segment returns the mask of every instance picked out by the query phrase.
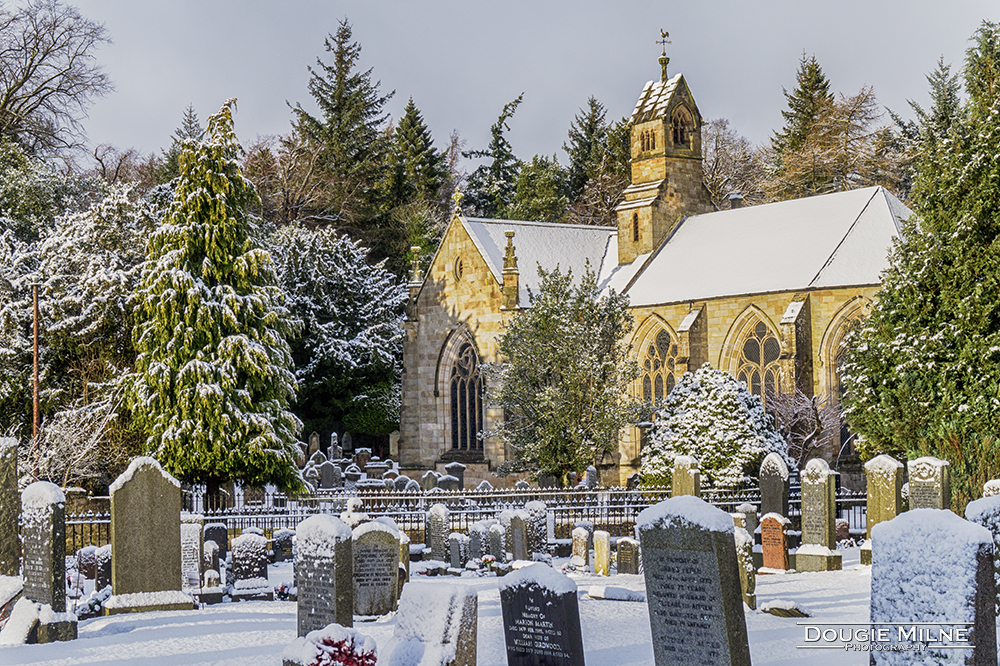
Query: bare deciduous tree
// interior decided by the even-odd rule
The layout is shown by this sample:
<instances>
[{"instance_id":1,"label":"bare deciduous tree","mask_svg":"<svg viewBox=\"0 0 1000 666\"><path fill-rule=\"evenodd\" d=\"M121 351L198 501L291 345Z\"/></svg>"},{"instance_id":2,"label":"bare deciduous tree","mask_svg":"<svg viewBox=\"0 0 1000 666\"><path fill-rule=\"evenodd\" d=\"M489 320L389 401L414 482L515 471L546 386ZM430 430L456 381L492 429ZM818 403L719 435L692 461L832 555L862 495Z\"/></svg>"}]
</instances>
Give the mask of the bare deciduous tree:
<instances>
[{"instance_id":1,"label":"bare deciduous tree","mask_svg":"<svg viewBox=\"0 0 1000 666\"><path fill-rule=\"evenodd\" d=\"M788 453L796 462L799 469L810 459L829 447L835 442L839 443L839 437L842 419L840 405L829 397L820 399L815 396L810 396L797 388L792 392L768 396L766 408L774 419L776 428L789 445Z\"/></svg>"},{"instance_id":2,"label":"bare deciduous tree","mask_svg":"<svg viewBox=\"0 0 1000 666\"><path fill-rule=\"evenodd\" d=\"M63 4L58 0L28 0L18 5L0 7L0 134L16 141L35 153L50 153L80 145L84 134L80 123L92 101L112 91L114 85L96 62L94 52L99 45L111 42L105 27L82 16L76 8Z\"/></svg>"},{"instance_id":3,"label":"bare deciduous tree","mask_svg":"<svg viewBox=\"0 0 1000 666\"><path fill-rule=\"evenodd\" d=\"M730 127L727 119L714 119L704 126L703 147L703 165L704 183L710 194L712 201L719 210L730 208L729 196L740 195L746 205L755 205L764 202L763 184L765 173L765 150L755 146L746 138Z\"/></svg>"}]
</instances>

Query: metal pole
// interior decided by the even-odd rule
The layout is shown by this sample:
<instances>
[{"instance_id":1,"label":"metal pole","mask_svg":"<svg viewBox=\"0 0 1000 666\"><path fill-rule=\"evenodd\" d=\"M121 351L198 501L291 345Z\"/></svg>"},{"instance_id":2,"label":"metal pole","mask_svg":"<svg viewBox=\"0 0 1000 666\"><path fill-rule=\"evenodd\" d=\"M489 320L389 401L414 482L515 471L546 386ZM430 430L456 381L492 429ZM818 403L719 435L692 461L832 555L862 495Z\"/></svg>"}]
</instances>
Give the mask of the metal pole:
<instances>
[{"instance_id":1,"label":"metal pole","mask_svg":"<svg viewBox=\"0 0 1000 666\"><path fill-rule=\"evenodd\" d=\"M33 475L36 480L39 475L37 450L40 425L39 390L39 315L38 284L32 284L33 296L33 430L32 447Z\"/></svg>"}]
</instances>

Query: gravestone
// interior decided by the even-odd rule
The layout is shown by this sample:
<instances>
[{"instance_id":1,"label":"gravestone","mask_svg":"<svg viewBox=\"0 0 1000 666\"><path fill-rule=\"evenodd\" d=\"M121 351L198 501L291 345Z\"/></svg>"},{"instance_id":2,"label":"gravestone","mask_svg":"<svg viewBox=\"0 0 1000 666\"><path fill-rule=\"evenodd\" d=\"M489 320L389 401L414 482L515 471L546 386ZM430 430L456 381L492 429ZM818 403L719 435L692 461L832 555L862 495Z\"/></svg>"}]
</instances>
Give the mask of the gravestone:
<instances>
[{"instance_id":1,"label":"gravestone","mask_svg":"<svg viewBox=\"0 0 1000 666\"><path fill-rule=\"evenodd\" d=\"M427 471L422 476L419 482L420 486L423 491L428 491L436 487L437 487L437 480L441 475L433 471Z\"/></svg>"},{"instance_id":2,"label":"gravestone","mask_svg":"<svg viewBox=\"0 0 1000 666\"><path fill-rule=\"evenodd\" d=\"M458 490L464 490L464 474L466 470L466 466L463 464L456 461L448 464L444 467L446 474L458 479Z\"/></svg>"},{"instance_id":3,"label":"gravestone","mask_svg":"<svg viewBox=\"0 0 1000 666\"><path fill-rule=\"evenodd\" d=\"M585 477L583 482L587 489L593 489L597 487L598 483L598 476L596 467L593 465L589 465L586 469Z\"/></svg>"},{"instance_id":4,"label":"gravestone","mask_svg":"<svg viewBox=\"0 0 1000 666\"><path fill-rule=\"evenodd\" d=\"M599 530L594 532L594 573L598 575L602 575L606 576L610 575L610 561L611 549L610 536L607 531Z\"/></svg>"},{"instance_id":5,"label":"gravestone","mask_svg":"<svg viewBox=\"0 0 1000 666\"><path fill-rule=\"evenodd\" d=\"M497 563L506 563L506 557L504 527L499 523L494 523L489 528L489 555L493 557Z\"/></svg>"},{"instance_id":6,"label":"gravestone","mask_svg":"<svg viewBox=\"0 0 1000 666\"><path fill-rule=\"evenodd\" d=\"M419 493L423 491L419 483L415 480L409 480L404 488L404 492L409 493Z\"/></svg>"},{"instance_id":7,"label":"gravestone","mask_svg":"<svg viewBox=\"0 0 1000 666\"><path fill-rule=\"evenodd\" d=\"M582 527L575 527L572 532L572 557L574 560L573 564L576 566L589 567L589 540L590 536L587 530ZM575 561L577 557L581 561Z\"/></svg>"},{"instance_id":8,"label":"gravestone","mask_svg":"<svg viewBox=\"0 0 1000 666\"><path fill-rule=\"evenodd\" d=\"M456 477L449 475L442 475L436 479L436 488L445 491L453 492L459 490L459 481Z\"/></svg>"},{"instance_id":9,"label":"gravestone","mask_svg":"<svg viewBox=\"0 0 1000 666\"><path fill-rule=\"evenodd\" d=\"M527 490L531 488L530 483L523 479L521 479L514 484L514 488L518 490Z\"/></svg>"},{"instance_id":10,"label":"gravestone","mask_svg":"<svg viewBox=\"0 0 1000 666\"><path fill-rule=\"evenodd\" d=\"M203 548L203 531L204 519L203 515L182 512L180 525L181 545L181 555L182 591L190 593L196 592L201 588L204 553Z\"/></svg>"},{"instance_id":11,"label":"gravestone","mask_svg":"<svg viewBox=\"0 0 1000 666\"><path fill-rule=\"evenodd\" d=\"M671 496L676 497L686 495L700 496L700 469L698 461L693 456L681 455L674 459L671 488Z\"/></svg>"},{"instance_id":12,"label":"gravestone","mask_svg":"<svg viewBox=\"0 0 1000 666\"><path fill-rule=\"evenodd\" d=\"M338 460L343 457L343 451L339 444L338 436L336 432L331 433L328 451L328 459L332 461Z\"/></svg>"},{"instance_id":13,"label":"gravestone","mask_svg":"<svg viewBox=\"0 0 1000 666\"><path fill-rule=\"evenodd\" d=\"M401 568L401 575L405 575L405 579L409 580L410 562L410 539L406 532L399 530L399 537L400 551L399 556Z\"/></svg>"},{"instance_id":14,"label":"gravestone","mask_svg":"<svg viewBox=\"0 0 1000 666\"><path fill-rule=\"evenodd\" d=\"M478 592L466 586L421 583L407 586L400 598L392 639L380 652L380 659L392 666L477 666Z\"/></svg>"},{"instance_id":15,"label":"gravestone","mask_svg":"<svg viewBox=\"0 0 1000 666\"><path fill-rule=\"evenodd\" d=\"M209 523L204 526L204 541L213 541L218 545L220 559L224 560L227 558L229 541L228 534L228 529L226 525L222 523L214 522L216 523Z\"/></svg>"},{"instance_id":16,"label":"gravestone","mask_svg":"<svg viewBox=\"0 0 1000 666\"><path fill-rule=\"evenodd\" d=\"M403 492L411 480L408 476L404 475L398 475L393 481L393 485L394 489L398 492Z\"/></svg>"},{"instance_id":17,"label":"gravestone","mask_svg":"<svg viewBox=\"0 0 1000 666\"><path fill-rule=\"evenodd\" d=\"M951 509L950 472L950 466L949 462L933 457L922 457L908 462L909 506L910 510L920 508Z\"/></svg>"},{"instance_id":18,"label":"gravestone","mask_svg":"<svg viewBox=\"0 0 1000 666\"><path fill-rule=\"evenodd\" d=\"M97 546L89 545L78 550L76 554L77 564L77 570L81 577L88 579L96 579L96 556Z\"/></svg>"},{"instance_id":19,"label":"gravestone","mask_svg":"<svg viewBox=\"0 0 1000 666\"><path fill-rule=\"evenodd\" d=\"M574 523L574 528L580 527L587 531L588 535L588 548L593 548L593 535L595 530L594 523L590 520L579 520Z\"/></svg>"},{"instance_id":20,"label":"gravestone","mask_svg":"<svg viewBox=\"0 0 1000 666\"><path fill-rule=\"evenodd\" d=\"M95 556L96 563L95 580L95 591L100 591L111 584L112 558L110 543L97 549Z\"/></svg>"},{"instance_id":21,"label":"gravestone","mask_svg":"<svg viewBox=\"0 0 1000 666\"><path fill-rule=\"evenodd\" d=\"M19 576L21 551L18 536L18 528L21 504L18 489L17 460L18 443L16 439L0 437L0 576Z\"/></svg>"},{"instance_id":22,"label":"gravestone","mask_svg":"<svg viewBox=\"0 0 1000 666\"><path fill-rule=\"evenodd\" d=\"M753 538L745 528L735 527L734 535L743 601L750 609L756 609L756 596L755 592L756 578L756 572L753 562Z\"/></svg>"},{"instance_id":23,"label":"gravestone","mask_svg":"<svg viewBox=\"0 0 1000 666\"><path fill-rule=\"evenodd\" d=\"M994 569L993 536L988 529L964 520L948 510L930 509L912 509L877 525L872 529L873 559L871 574L870 619L872 623L890 623L908 631L922 623L933 623L934 642L926 642L921 652L893 652L890 644L882 643L882 650L872 650L870 663L876 665L913 663L930 664L968 664L981 666L997 664L995 621L996 590ZM962 623L968 634L968 641L942 639L941 630L952 630ZM888 637L891 643L914 643L893 626ZM963 649L948 649L949 645L960 645Z\"/></svg>"},{"instance_id":24,"label":"gravestone","mask_svg":"<svg viewBox=\"0 0 1000 666\"><path fill-rule=\"evenodd\" d=\"M203 572L212 571L219 572L219 552L218 545L213 541L209 540L203 542L203 563L202 568Z\"/></svg>"},{"instance_id":25,"label":"gravestone","mask_svg":"<svg viewBox=\"0 0 1000 666\"><path fill-rule=\"evenodd\" d=\"M480 560L486 551L486 546L488 542L487 532L488 528L486 521L479 521L470 526L468 534L470 539L469 552L470 559Z\"/></svg>"},{"instance_id":26,"label":"gravestone","mask_svg":"<svg viewBox=\"0 0 1000 666\"><path fill-rule=\"evenodd\" d=\"M364 468L366 475L368 479L382 479L384 474L388 471L389 467L387 463L373 459L366 464Z\"/></svg>"},{"instance_id":27,"label":"gravestone","mask_svg":"<svg viewBox=\"0 0 1000 666\"><path fill-rule=\"evenodd\" d=\"M617 545L617 573L622 574L630 574L635 575L640 573L639 560L639 542L629 537L623 537L618 540Z\"/></svg>"},{"instance_id":28,"label":"gravestone","mask_svg":"<svg viewBox=\"0 0 1000 666\"><path fill-rule=\"evenodd\" d=\"M536 500L525 504L524 509L528 515L526 525L528 537L528 545L529 559L545 558L548 554L548 536L547 532L548 508L544 502Z\"/></svg>"},{"instance_id":29,"label":"gravestone","mask_svg":"<svg viewBox=\"0 0 1000 666\"><path fill-rule=\"evenodd\" d=\"M22 493L23 583L23 596L39 604L49 604L55 613L65 613L65 548L66 544L65 523L65 496L58 486L44 481L31 483Z\"/></svg>"},{"instance_id":30,"label":"gravestone","mask_svg":"<svg viewBox=\"0 0 1000 666\"><path fill-rule=\"evenodd\" d=\"M981 525L990 531L993 536L994 548L994 560L995 580L998 590L997 613L1000 617L1000 495L990 495L969 503L966 508L965 515L968 521Z\"/></svg>"},{"instance_id":31,"label":"gravestone","mask_svg":"<svg viewBox=\"0 0 1000 666\"><path fill-rule=\"evenodd\" d=\"M294 530L286 529L278 529L273 534L273 544L272 549L275 563L291 560L293 556L292 548L293 540L295 534Z\"/></svg>"},{"instance_id":32,"label":"gravestone","mask_svg":"<svg viewBox=\"0 0 1000 666\"><path fill-rule=\"evenodd\" d=\"M568 472L567 475L567 488L574 488L577 484L577 480L578 476L576 472Z\"/></svg>"},{"instance_id":33,"label":"gravestone","mask_svg":"<svg viewBox=\"0 0 1000 666\"><path fill-rule=\"evenodd\" d=\"M840 570L842 566L842 555L836 551L835 528L836 501L834 476L825 460L813 458L807 464L801 474L802 515L801 520L802 535L801 540L802 544L796 552L795 567L798 571L817 571Z\"/></svg>"},{"instance_id":34,"label":"gravestone","mask_svg":"<svg viewBox=\"0 0 1000 666\"><path fill-rule=\"evenodd\" d=\"M465 537L461 533L454 532L449 535L448 541L449 545L450 567L454 569L460 569L464 568L466 560L463 551L467 550L463 541Z\"/></svg>"},{"instance_id":35,"label":"gravestone","mask_svg":"<svg viewBox=\"0 0 1000 666\"><path fill-rule=\"evenodd\" d=\"M448 508L443 504L438 503L432 506L428 513L428 524L429 528L428 541L431 551L431 559L441 561L445 561L447 557L446 550L446 544L447 536L450 532L450 520Z\"/></svg>"},{"instance_id":36,"label":"gravestone","mask_svg":"<svg viewBox=\"0 0 1000 666\"><path fill-rule=\"evenodd\" d=\"M767 455L762 462L759 474L759 481L761 497L760 516L769 513L775 513L788 517L789 475L788 466L782 457L777 453L772 452Z\"/></svg>"},{"instance_id":37,"label":"gravestone","mask_svg":"<svg viewBox=\"0 0 1000 666\"><path fill-rule=\"evenodd\" d=\"M1000 479L994 479L984 483L983 490L983 497L988 497L996 495L1000 495Z\"/></svg>"},{"instance_id":38,"label":"gravestone","mask_svg":"<svg viewBox=\"0 0 1000 666\"><path fill-rule=\"evenodd\" d=\"M745 518L745 528L753 537L759 525L757 507L749 502L741 504L737 508L737 512L742 513Z\"/></svg>"},{"instance_id":39,"label":"gravestone","mask_svg":"<svg viewBox=\"0 0 1000 666\"><path fill-rule=\"evenodd\" d=\"M352 463L344 471L343 475L351 485L346 487L350 488L362 478L363 473L357 465Z\"/></svg>"},{"instance_id":40,"label":"gravestone","mask_svg":"<svg viewBox=\"0 0 1000 666\"><path fill-rule=\"evenodd\" d=\"M713 665L750 666L750 657L735 544L735 528L728 514L693 496L678 496L641 511L636 524L641 543L655 666Z\"/></svg>"},{"instance_id":41,"label":"gravestone","mask_svg":"<svg viewBox=\"0 0 1000 666\"><path fill-rule=\"evenodd\" d=\"M363 469L372 458L372 452L370 448L366 447L361 447L356 449L355 448L354 462L359 468ZM349 433L345 433L345 448L347 448L347 443L349 440Z\"/></svg>"},{"instance_id":42,"label":"gravestone","mask_svg":"<svg viewBox=\"0 0 1000 666\"><path fill-rule=\"evenodd\" d=\"M764 515L761 521L761 536L763 568L777 570L789 570L789 565L787 529L790 523L788 519L776 513L770 513Z\"/></svg>"},{"instance_id":43,"label":"gravestone","mask_svg":"<svg viewBox=\"0 0 1000 666\"><path fill-rule=\"evenodd\" d=\"M194 608L192 597L181 592L181 561L180 528L181 496L180 483L162 469L157 461L149 456L133 459L125 472L110 485L111 505L112 584L113 596L104 602L104 614L153 610L181 610ZM158 593L152 605L141 597L132 597L138 593Z\"/></svg>"},{"instance_id":44,"label":"gravestone","mask_svg":"<svg viewBox=\"0 0 1000 666\"><path fill-rule=\"evenodd\" d=\"M316 514L299 523L296 529L297 537L295 572L297 591L297 635L302 636L333 623L346 627L353 627L354 596L352 550L352 531L340 520L327 514Z\"/></svg>"},{"instance_id":45,"label":"gravestone","mask_svg":"<svg viewBox=\"0 0 1000 666\"><path fill-rule=\"evenodd\" d=\"M309 438L308 455L312 455L319 450L319 434L314 431L310 434Z\"/></svg>"},{"instance_id":46,"label":"gravestone","mask_svg":"<svg viewBox=\"0 0 1000 666\"><path fill-rule=\"evenodd\" d=\"M568 577L543 564L536 563L510 573L499 580L500 594L508 666L585 666L576 584Z\"/></svg>"},{"instance_id":47,"label":"gravestone","mask_svg":"<svg viewBox=\"0 0 1000 666\"><path fill-rule=\"evenodd\" d=\"M319 487L323 489L330 489L339 487L343 484L341 468L336 464L330 461L325 461L318 466L318 479Z\"/></svg>"},{"instance_id":48,"label":"gravestone","mask_svg":"<svg viewBox=\"0 0 1000 666\"><path fill-rule=\"evenodd\" d=\"M268 552L267 541L264 536L248 531L244 529L242 535L232 540L232 564L235 581L232 595L233 601L244 600L273 600L273 590L267 578Z\"/></svg>"},{"instance_id":49,"label":"gravestone","mask_svg":"<svg viewBox=\"0 0 1000 666\"><path fill-rule=\"evenodd\" d=\"M860 556L862 564L871 565L871 530L877 523L894 519L902 510L903 464L890 456L882 454L864 464L867 481L867 527L866 542L862 544Z\"/></svg>"},{"instance_id":50,"label":"gravestone","mask_svg":"<svg viewBox=\"0 0 1000 666\"><path fill-rule=\"evenodd\" d=\"M388 525L376 520L359 526L353 531L354 587L355 614L369 616L386 614L395 611L398 591L399 559L399 532Z\"/></svg>"},{"instance_id":51,"label":"gravestone","mask_svg":"<svg viewBox=\"0 0 1000 666\"><path fill-rule=\"evenodd\" d=\"M626 483L626 490L631 491L637 490L641 484L641 477L639 473L635 472L628 477Z\"/></svg>"},{"instance_id":52,"label":"gravestone","mask_svg":"<svg viewBox=\"0 0 1000 666\"><path fill-rule=\"evenodd\" d=\"M476 488L477 491L482 492L488 492L494 489L492 485L488 481L484 479L480 483Z\"/></svg>"},{"instance_id":53,"label":"gravestone","mask_svg":"<svg viewBox=\"0 0 1000 666\"><path fill-rule=\"evenodd\" d=\"M524 513L523 511L516 511L511 518L510 528L511 542L511 550L514 561L523 561L531 559L528 549L528 541L527 528Z\"/></svg>"}]
</instances>

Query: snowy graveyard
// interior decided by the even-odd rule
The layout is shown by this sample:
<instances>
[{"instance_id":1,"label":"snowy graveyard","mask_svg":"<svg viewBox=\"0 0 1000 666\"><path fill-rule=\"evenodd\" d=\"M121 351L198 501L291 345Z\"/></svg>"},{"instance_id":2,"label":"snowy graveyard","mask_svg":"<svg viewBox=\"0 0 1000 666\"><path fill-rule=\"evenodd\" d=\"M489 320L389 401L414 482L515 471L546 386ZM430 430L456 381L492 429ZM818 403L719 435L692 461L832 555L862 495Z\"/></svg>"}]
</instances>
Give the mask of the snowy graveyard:
<instances>
[{"instance_id":1,"label":"snowy graveyard","mask_svg":"<svg viewBox=\"0 0 1000 666\"><path fill-rule=\"evenodd\" d=\"M996 663L1000 520L1000 496L985 488L983 499L970 503L964 520L950 511L946 460L910 460L910 482L918 487L909 510L899 504L902 463L881 459L868 479L867 506L872 523L843 518L829 467L811 460L803 472L799 513L789 509L787 468L765 459L757 501L721 496L699 486L696 459L678 461L683 491L644 497L632 490L629 512L606 503L613 492L586 487L549 493L523 488L486 508L486 491L433 490L409 495L412 522L390 515L383 501L356 489L289 526L227 525L224 518L180 511L180 486L150 458L139 458L111 488L111 544L66 552L65 496L52 484L35 484L21 493L21 567L18 576L0 576L0 664L129 664L152 658L158 664L279 664L348 663L401 666L573 664L809 664ZM396 471L376 459L374 472L396 493ZM838 518L858 539L836 537ZM350 459L344 465L371 468L372 460Z\"/></svg>"}]
</instances>

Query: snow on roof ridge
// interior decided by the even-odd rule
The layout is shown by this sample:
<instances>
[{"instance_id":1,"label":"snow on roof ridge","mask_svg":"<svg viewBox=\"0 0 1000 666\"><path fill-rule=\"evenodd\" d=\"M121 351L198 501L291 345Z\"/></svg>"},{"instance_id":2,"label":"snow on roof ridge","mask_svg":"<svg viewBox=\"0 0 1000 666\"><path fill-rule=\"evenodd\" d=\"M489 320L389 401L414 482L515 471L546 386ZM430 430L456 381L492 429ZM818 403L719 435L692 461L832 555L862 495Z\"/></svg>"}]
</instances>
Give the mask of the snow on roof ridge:
<instances>
[{"instance_id":1,"label":"snow on roof ridge","mask_svg":"<svg viewBox=\"0 0 1000 666\"><path fill-rule=\"evenodd\" d=\"M875 186L873 193L866 203L857 214L854 220L850 225L827 259L813 278L809 283L810 287L816 284L827 268L831 265L844 243L854 230L882 188L881 186Z\"/></svg>"},{"instance_id":2,"label":"snow on roof ridge","mask_svg":"<svg viewBox=\"0 0 1000 666\"><path fill-rule=\"evenodd\" d=\"M605 226L556 222L548 222L524 220L512 220L497 218L490 218L470 217L460 216L466 221L488 224L532 226L539 226L551 228L570 228L608 232L613 230L617 231L617 226Z\"/></svg>"}]
</instances>

